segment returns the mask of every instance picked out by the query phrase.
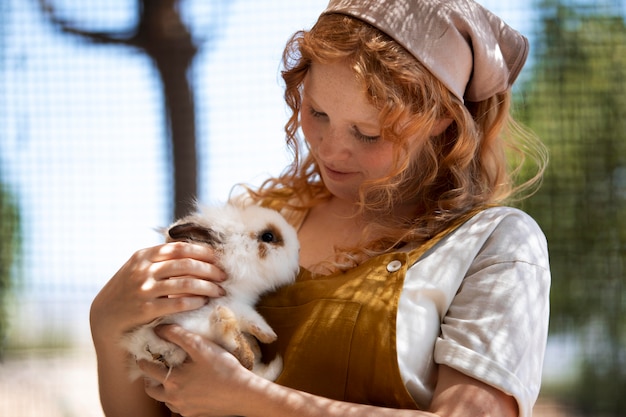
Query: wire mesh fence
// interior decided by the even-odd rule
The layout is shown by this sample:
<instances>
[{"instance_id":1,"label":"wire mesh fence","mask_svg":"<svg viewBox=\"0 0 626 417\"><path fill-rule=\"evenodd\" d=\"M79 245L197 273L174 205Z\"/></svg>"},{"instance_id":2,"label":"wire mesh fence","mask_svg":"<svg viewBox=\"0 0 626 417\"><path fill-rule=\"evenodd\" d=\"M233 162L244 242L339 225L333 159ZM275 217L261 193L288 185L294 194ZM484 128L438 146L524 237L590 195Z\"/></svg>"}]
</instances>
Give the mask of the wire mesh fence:
<instances>
[{"instance_id":1,"label":"wire mesh fence","mask_svg":"<svg viewBox=\"0 0 626 417\"><path fill-rule=\"evenodd\" d=\"M3 308L0 323L4 359L0 366L0 415L74 415L100 415L88 322L89 305L95 294L135 250L161 241L155 228L168 224L177 207L172 138L181 122L172 111L181 107L167 91L168 75L160 69L156 53L137 41L138 1L10 1L0 3L0 286ZM625 415L626 409L626 322L623 318L626 305L626 128L626 30L623 1L517 1L484 3L530 37L532 54L515 90L517 116L548 144L552 161L541 190L522 206L536 218L549 238L553 271L552 320L542 400L555 399L560 406L542 406L536 415ZM303 4L286 1L221 1L179 0L175 18L193 49L177 88L187 87L189 94L179 99L193 105L193 153L199 163L193 179L200 201L224 201L235 182L257 182L281 171L287 161L282 128L286 118L278 72L281 51L291 32L311 25L327 1L319 0ZM48 398L48 412L36 409L34 398Z\"/></svg>"}]
</instances>

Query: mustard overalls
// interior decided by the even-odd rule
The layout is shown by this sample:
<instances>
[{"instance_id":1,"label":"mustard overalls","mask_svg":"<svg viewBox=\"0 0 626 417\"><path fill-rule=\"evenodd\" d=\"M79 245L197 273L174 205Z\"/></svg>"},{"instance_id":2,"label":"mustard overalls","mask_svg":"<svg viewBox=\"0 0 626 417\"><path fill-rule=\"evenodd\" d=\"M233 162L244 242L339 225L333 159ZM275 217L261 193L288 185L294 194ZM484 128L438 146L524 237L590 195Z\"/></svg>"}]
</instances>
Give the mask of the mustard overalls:
<instances>
[{"instance_id":1,"label":"mustard overalls","mask_svg":"<svg viewBox=\"0 0 626 417\"><path fill-rule=\"evenodd\" d=\"M283 358L284 368L276 383L332 399L391 408L419 409L403 383L398 364L396 344L396 324L398 304L407 270L413 265L432 247L485 207L480 207L457 218L444 230L415 249L390 253L375 257L348 271L315 278L309 271L302 268L295 282L263 297L257 305L257 309L278 335L277 342L261 346L264 361L270 361L278 352Z\"/></svg>"},{"instance_id":2,"label":"mustard overalls","mask_svg":"<svg viewBox=\"0 0 626 417\"><path fill-rule=\"evenodd\" d=\"M269 360L278 353L283 357L284 368L276 383L336 400L396 408L418 409L416 404L404 386L398 366L396 347L396 318L399 298L402 290L406 271L424 251L424 247L411 252L390 253L373 258L346 272L315 278L306 270L301 271L296 282L262 298L256 307L278 335L277 342L262 346L263 360Z\"/></svg>"}]
</instances>

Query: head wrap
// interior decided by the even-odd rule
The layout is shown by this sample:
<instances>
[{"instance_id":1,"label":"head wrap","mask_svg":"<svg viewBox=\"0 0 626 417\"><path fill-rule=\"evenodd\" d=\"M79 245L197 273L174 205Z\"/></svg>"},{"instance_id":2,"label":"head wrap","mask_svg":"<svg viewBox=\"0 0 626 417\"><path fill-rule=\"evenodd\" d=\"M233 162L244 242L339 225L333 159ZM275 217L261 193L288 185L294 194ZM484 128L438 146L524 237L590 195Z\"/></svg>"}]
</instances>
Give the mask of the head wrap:
<instances>
[{"instance_id":1,"label":"head wrap","mask_svg":"<svg viewBox=\"0 0 626 417\"><path fill-rule=\"evenodd\" d=\"M526 60L529 47L527 39L485 8L471 0L331 0L323 14L338 13L357 18L381 30L405 48L455 95L462 101L481 101L506 90L514 83Z\"/></svg>"}]
</instances>

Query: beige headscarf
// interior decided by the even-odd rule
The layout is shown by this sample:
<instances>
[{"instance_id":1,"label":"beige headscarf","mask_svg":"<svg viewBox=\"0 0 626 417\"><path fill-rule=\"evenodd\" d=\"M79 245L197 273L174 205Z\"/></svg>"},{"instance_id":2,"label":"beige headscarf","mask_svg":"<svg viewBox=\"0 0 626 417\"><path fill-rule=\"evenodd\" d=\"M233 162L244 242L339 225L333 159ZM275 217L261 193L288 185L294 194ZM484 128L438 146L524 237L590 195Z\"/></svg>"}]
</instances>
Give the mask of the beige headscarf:
<instances>
[{"instance_id":1,"label":"beige headscarf","mask_svg":"<svg viewBox=\"0 0 626 417\"><path fill-rule=\"evenodd\" d=\"M387 34L405 48L462 101L481 101L506 90L513 84L526 60L529 47L527 39L485 8L471 0L331 0L324 13L340 13L363 20Z\"/></svg>"}]
</instances>

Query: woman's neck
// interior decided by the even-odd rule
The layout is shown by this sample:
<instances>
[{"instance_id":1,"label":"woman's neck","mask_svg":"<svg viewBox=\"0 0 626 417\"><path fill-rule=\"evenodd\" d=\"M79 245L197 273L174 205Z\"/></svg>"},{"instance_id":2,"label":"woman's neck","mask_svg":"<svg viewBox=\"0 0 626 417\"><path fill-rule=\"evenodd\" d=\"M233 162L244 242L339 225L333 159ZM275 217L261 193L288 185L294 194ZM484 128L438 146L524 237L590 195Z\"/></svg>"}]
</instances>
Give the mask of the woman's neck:
<instances>
[{"instance_id":1,"label":"woman's neck","mask_svg":"<svg viewBox=\"0 0 626 417\"><path fill-rule=\"evenodd\" d=\"M366 237L363 233L368 224L367 217L360 213L358 205L352 202L336 198L332 198L311 208L298 232L301 246L300 257L302 266L308 269L313 269L322 262L332 262L335 258L335 248L354 248L362 245ZM405 206L397 208L392 215L396 218L403 217L410 217L414 212L412 208Z\"/></svg>"}]
</instances>

